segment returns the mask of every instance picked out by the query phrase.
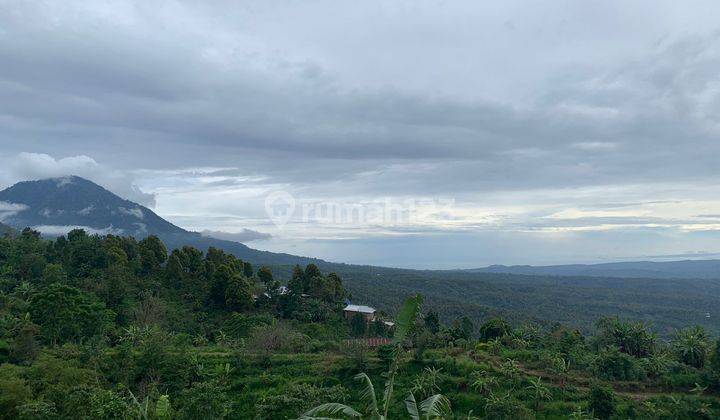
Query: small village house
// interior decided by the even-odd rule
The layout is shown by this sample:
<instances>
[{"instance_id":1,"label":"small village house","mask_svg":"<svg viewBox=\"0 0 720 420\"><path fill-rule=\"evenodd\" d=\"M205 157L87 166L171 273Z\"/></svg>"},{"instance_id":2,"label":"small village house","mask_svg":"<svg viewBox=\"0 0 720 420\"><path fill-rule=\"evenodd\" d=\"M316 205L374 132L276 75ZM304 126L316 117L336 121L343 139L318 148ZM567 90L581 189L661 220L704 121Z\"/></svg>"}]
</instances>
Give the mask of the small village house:
<instances>
[{"instance_id":1,"label":"small village house","mask_svg":"<svg viewBox=\"0 0 720 420\"><path fill-rule=\"evenodd\" d=\"M348 304L344 309L345 319L350 320L357 314L362 314L365 318L367 322L371 322L375 320L376 310L371 307L363 305L358 305Z\"/></svg>"}]
</instances>

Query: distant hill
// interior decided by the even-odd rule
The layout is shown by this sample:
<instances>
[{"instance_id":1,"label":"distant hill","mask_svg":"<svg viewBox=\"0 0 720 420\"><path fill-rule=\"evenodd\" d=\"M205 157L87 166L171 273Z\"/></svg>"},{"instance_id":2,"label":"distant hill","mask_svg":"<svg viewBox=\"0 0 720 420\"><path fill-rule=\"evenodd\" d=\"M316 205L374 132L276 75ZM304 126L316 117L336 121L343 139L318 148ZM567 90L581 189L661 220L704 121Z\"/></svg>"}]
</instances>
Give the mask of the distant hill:
<instances>
[{"instance_id":1,"label":"distant hill","mask_svg":"<svg viewBox=\"0 0 720 420\"><path fill-rule=\"evenodd\" d=\"M69 226L83 226L94 232L101 233L112 233L139 236L150 234L177 234L186 232L158 216L148 208L121 198L91 181L75 176L35 181L20 182L0 192L0 201L23 205L24 209L5 219L5 223L20 228L30 226L43 232L51 234L62 231Z\"/></svg>"},{"instance_id":2,"label":"distant hill","mask_svg":"<svg viewBox=\"0 0 720 420\"><path fill-rule=\"evenodd\" d=\"M320 260L286 254L261 251L250 248L241 243L207 237L195 232L185 230L165 220L146 207L120 197L100 186L86 179L74 176L33 181L20 182L0 192L0 202L15 205L18 209L15 213L5 217L2 222L17 229L31 227L42 232L45 236L58 236L73 228L82 228L91 233L124 235L142 238L152 234L160 237L170 249L186 245L191 245L204 250L212 246L223 249L243 259L264 264L306 264Z\"/></svg>"},{"instance_id":3,"label":"distant hill","mask_svg":"<svg viewBox=\"0 0 720 420\"><path fill-rule=\"evenodd\" d=\"M473 270L415 270L334 263L312 258L256 250L240 243L208 237L181 228L165 220L146 207L122 198L88 180L76 176L18 183L0 193L0 221L17 230L30 226L49 236L56 236L76 227L86 229L89 233L126 235L141 238L151 234L159 236L170 250L188 244L205 251L210 246L222 249L254 264L270 265L278 278L288 280L293 265L315 263L325 272L337 272L352 295L353 301L389 311L399 306L404 298L415 293L424 294L426 308L437 310L445 322L466 315L478 321L499 315L517 324L525 322L553 323L562 322L590 331L599 316L614 315L650 322L665 336L671 335L675 328L693 324L702 325L719 335L720 281L715 274L718 261L681 261L670 263L622 263L544 267L517 266L513 267L495 266Z\"/></svg>"},{"instance_id":4,"label":"distant hill","mask_svg":"<svg viewBox=\"0 0 720 420\"><path fill-rule=\"evenodd\" d=\"M548 266L537 266L521 265L513 266L495 265L483 268L464 270L469 272L482 273L501 273L531 275L580 276L603 277L634 278L677 278L720 279L720 260L691 260L658 262L646 261L591 264L558 265Z\"/></svg>"},{"instance_id":5,"label":"distant hill","mask_svg":"<svg viewBox=\"0 0 720 420\"><path fill-rule=\"evenodd\" d=\"M7 235L11 235L15 233L15 230L9 226L6 225L2 223L0 223L0 237L3 237Z\"/></svg>"}]
</instances>

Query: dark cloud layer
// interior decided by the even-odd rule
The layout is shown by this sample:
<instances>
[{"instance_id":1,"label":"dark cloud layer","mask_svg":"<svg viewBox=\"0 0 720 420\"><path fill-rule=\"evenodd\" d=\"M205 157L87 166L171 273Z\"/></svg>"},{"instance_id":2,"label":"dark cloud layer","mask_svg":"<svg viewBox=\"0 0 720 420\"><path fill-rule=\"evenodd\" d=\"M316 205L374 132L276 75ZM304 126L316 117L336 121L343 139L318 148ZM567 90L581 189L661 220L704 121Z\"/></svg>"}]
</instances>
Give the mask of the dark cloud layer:
<instances>
[{"instance_id":1,"label":"dark cloud layer","mask_svg":"<svg viewBox=\"0 0 720 420\"><path fill-rule=\"evenodd\" d=\"M0 171L0 182L6 185L21 179L77 173L97 181L127 197L151 206L181 188L148 176L203 167L207 182L172 181L208 190L282 187L304 197L449 196L465 203L483 204L486 195L514 191L553 191L646 185L653 191L668 183L706 184L720 176L716 158L720 153L720 41L713 2L583 2L507 2L497 3L419 1L346 3L333 1L302 3L284 1L195 3L182 1L138 2L0 2L0 159L8 163ZM571 224L666 224L668 215L632 214L579 219ZM172 207L175 216L211 219L212 213ZM576 204L567 195L565 205L603 208L602 194ZM549 228L558 221L522 219L525 228ZM643 197L645 203L666 197ZM633 197L617 196L613 199L635 201Z\"/></svg>"},{"instance_id":2,"label":"dark cloud layer","mask_svg":"<svg viewBox=\"0 0 720 420\"><path fill-rule=\"evenodd\" d=\"M57 152L112 156L127 166L146 148L153 153L137 158L145 166L173 166L178 163L213 164L232 156L245 173L259 173L285 180L323 181L328 170L350 180L366 171L379 171L374 188L421 189L474 189L555 187L674 177L703 177L718 174L712 158L720 146L716 141L718 104L715 82L720 66L717 36L711 34L677 37L646 47L635 59L590 69L571 65L573 56L566 59L565 78L530 88L524 102L482 93L452 96L427 86L423 90L404 88L401 81L383 79L383 68L375 85L360 89L333 68L338 65L306 44L307 51L289 51L273 39L253 39L252 26L262 26L268 12L265 7L237 7L229 3L215 9L197 9L185 3L167 3L165 7L150 8L137 3L101 4L70 3L66 9L32 2L3 7L0 14L3 31L0 40L0 110L8 123L1 135L5 142L28 142L30 148L52 149ZM409 182L391 169L399 163L411 169L414 162L437 164L431 179ZM461 63L445 62L438 74L451 77ZM422 36L423 8L418 6L418 36ZM426 72L407 61L406 72ZM217 15L224 7L237 21ZM396 45L375 45L392 53ZM159 160L154 152L172 149ZM204 153L181 156L199 149Z\"/></svg>"}]
</instances>

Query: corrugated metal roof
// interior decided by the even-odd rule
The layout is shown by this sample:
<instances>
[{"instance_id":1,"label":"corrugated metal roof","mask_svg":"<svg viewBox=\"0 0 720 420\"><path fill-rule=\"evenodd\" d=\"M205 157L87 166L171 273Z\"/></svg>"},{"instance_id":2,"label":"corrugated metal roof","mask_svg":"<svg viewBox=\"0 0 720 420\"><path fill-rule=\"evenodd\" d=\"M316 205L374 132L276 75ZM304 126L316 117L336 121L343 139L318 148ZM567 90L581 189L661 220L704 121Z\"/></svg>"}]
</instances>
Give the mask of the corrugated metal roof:
<instances>
[{"instance_id":1,"label":"corrugated metal roof","mask_svg":"<svg viewBox=\"0 0 720 420\"><path fill-rule=\"evenodd\" d=\"M347 305L344 310L345 311L355 312L366 313L373 313L377 311L373 308L368 306L362 305L354 305L350 304L352 305Z\"/></svg>"}]
</instances>

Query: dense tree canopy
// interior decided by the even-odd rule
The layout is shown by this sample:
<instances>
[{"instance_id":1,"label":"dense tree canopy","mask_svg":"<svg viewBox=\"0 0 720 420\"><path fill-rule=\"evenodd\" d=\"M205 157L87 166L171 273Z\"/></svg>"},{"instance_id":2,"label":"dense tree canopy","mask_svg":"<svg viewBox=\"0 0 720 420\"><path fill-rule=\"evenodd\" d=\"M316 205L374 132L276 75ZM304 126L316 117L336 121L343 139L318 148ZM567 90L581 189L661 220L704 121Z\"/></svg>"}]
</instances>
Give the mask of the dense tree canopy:
<instances>
[{"instance_id":1,"label":"dense tree canopy","mask_svg":"<svg viewBox=\"0 0 720 420\"><path fill-rule=\"evenodd\" d=\"M377 409L392 419L438 412L437 417L473 415L488 418L530 418L545 411L548 418L602 418L615 415L624 418L687 418L720 416L720 343L700 327L681 328L668 342L658 338L647 325L609 317L597 322L596 334L589 338L575 328L559 324L521 324L496 317L472 318L461 312L451 318L434 308L419 313L389 315L379 310L371 321L362 315L346 318L342 310L349 295L339 274L323 272L317 265L257 268L217 248L204 251L187 246L168 252L161 240L152 236L138 241L129 237L89 235L80 229L53 240L44 240L35 230L27 229L13 237L0 237L0 419L73 418L161 419L228 418L296 418L314 407L362 407L372 395L361 387L392 378L393 395ZM625 389L653 389L646 405L622 394ZM367 372L362 386L351 381L359 372ZM404 296L384 296L399 302Z\"/></svg>"}]
</instances>

